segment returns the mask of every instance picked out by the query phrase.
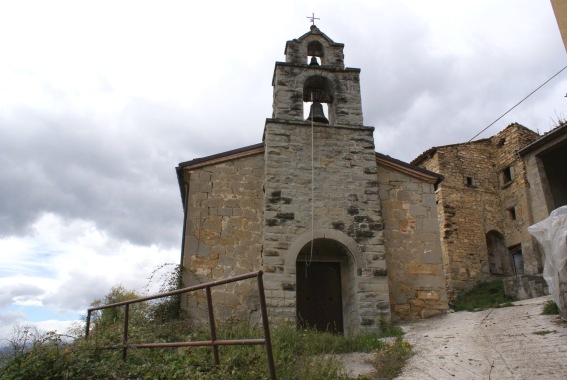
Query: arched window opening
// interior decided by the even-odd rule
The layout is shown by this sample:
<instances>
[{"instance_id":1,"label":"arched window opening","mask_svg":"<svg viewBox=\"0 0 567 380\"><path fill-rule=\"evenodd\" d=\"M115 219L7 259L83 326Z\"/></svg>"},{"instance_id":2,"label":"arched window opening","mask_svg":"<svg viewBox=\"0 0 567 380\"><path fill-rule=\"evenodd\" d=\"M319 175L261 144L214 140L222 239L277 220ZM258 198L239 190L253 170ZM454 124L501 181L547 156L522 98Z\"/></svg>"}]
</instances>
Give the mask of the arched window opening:
<instances>
[{"instance_id":1,"label":"arched window opening","mask_svg":"<svg viewBox=\"0 0 567 380\"><path fill-rule=\"evenodd\" d=\"M310 121L328 124L333 124L332 105L334 97L334 88L332 82L327 78L320 76L311 76L305 82L303 87L304 117L306 114L306 121Z\"/></svg>"},{"instance_id":2,"label":"arched window opening","mask_svg":"<svg viewBox=\"0 0 567 380\"><path fill-rule=\"evenodd\" d=\"M321 65L322 63L322 57L324 56L324 52L323 45L318 41L312 41L308 44L307 49L307 63L310 65Z\"/></svg>"}]
</instances>

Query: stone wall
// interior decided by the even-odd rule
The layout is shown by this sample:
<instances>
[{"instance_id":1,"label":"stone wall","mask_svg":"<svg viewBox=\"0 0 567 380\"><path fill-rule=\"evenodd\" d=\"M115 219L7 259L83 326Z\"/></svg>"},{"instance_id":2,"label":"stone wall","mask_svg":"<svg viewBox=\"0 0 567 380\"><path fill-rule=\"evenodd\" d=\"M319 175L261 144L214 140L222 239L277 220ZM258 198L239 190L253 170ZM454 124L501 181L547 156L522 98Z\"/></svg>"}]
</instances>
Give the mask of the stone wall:
<instances>
[{"instance_id":1,"label":"stone wall","mask_svg":"<svg viewBox=\"0 0 567 380\"><path fill-rule=\"evenodd\" d=\"M433 148L430 154L424 154L413 162L429 170L442 174L445 178L437 191L438 212L441 228L441 242L449 297L452 298L456 292L470 288L480 281L484 281L496 278L491 272L486 237L490 231L503 236L506 251L501 257L503 268L508 268L503 275L514 275L516 270L509 249L515 246L521 247L524 258L524 269L526 274L536 274L541 272L540 260L534 251L532 239L526 230L533 220L528 199L528 188L525 165L516 152L537 138L537 134L518 124L512 124L498 134L489 139L479 140L471 143L457 144Z\"/></svg>"},{"instance_id":2,"label":"stone wall","mask_svg":"<svg viewBox=\"0 0 567 380\"><path fill-rule=\"evenodd\" d=\"M378 179L382 204L386 257L392 314L394 320L414 320L440 314L448 309L445 280L439 234L439 227L434 190L434 183L429 183L385 166L378 165Z\"/></svg>"},{"instance_id":3,"label":"stone wall","mask_svg":"<svg viewBox=\"0 0 567 380\"><path fill-rule=\"evenodd\" d=\"M353 300L354 305L346 304L344 308L356 313L356 317L346 316L345 320L357 321L351 326L347 326L347 334L362 330L378 331L380 319L390 319L389 296L380 201L378 193L377 171L375 159L372 128L345 128L316 125L314 129L314 184L312 205L311 164L311 127L305 123L288 123L267 121L265 132L265 209L263 266L269 298L270 314L281 320L295 320L295 264L298 253L312 238L337 241L346 248L353 263L349 277L353 284L353 295L343 295L343 300ZM311 205L314 209L313 228L311 218Z\"/></svg>"},{"instance_id":4,"label":"stone wall","mask_svg":"<svg viewBox=\"0 0 567 380\"><path fill-rule=\"evenodd\" d=\"M495 187L497 175L494 169L489 141L484 140L476 143L440 147L435 155L420 165L427 169L442 174L444 178L436 193L437 198L444 266L449 297L453 296L455 291L467 289L473 286L479 281L488 279L490 274L485 235L489 230L503 231L500 209L500 199Z\"/></svg>"},{"instance_id":5,"label":"stone wall","mask_svg":"<svg viewBox=\"0 0 567 380\"><path fill-rule=\"evenodd\" d=\"M499 174L498 183L502 205L502 212L504 223L504 232L507 247L522 246L524 273L528 275L534 275L542 272L543 264L540 253L534 246L534 242L527 228L534 223L532 208L529 202L529 184L527 180L526 164L518 155L519 150L540 137L538 134L518 124L512 124L490 139L494 146L498 148L494 150L496 166ZM511 168L512 180L505 184L502 171L506 168ZM511 216L511 209L515 214L515 220Z\"/></svg>"},{"instance_id":6,"label":"stone wall","mask_svg":"<svg viewBox=\"0 0 567 380\"><path fill-rule=\"evenodd\" d=\"M184 179L189 182L185 239L183 258L184 275L183 284L189 286L225 278L261 269L261 251L263 195L262 191L264 164L263 154L253 156L236 159L213 165L184 171ZM233 317L258 320L259 310L256 284L253 279L214 288L213 295L216 316L222 319ZM186 299L184 305L190 317L207 321L205 291L193 293Z\"/></svg>"}]
</instances>

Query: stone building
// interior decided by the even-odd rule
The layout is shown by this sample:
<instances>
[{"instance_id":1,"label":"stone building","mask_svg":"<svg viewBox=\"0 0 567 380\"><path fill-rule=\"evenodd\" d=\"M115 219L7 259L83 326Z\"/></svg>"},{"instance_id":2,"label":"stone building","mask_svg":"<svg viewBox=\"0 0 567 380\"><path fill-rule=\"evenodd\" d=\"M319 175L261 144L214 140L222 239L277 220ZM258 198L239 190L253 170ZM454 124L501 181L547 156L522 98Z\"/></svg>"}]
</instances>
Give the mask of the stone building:
<instances>
[{"instance_id":1,"label":"stone building","mask_svg":"<svg viewBox=\"0 0 567 380\"><path fill-rule=\"evenodd\" d=\"M434 188L443 178L435 173L375 152L374 147L373 127L364 126L360 94L360 69L344 67L343 44L336 43L313 25L308 33L286 43L285 62L276 62L273 77L273 116L265 121L262 143L181 163L177 170L185 214L182 255L183 282L187 286L263 269L269 316L273 322L304 323L322 330L332 330L350 335L362 331L378 331L381 320L411 320L444 313L447 307ZM257 322L259 315L255 286L243 282L222 287L214 291L215 310L224 318L242 318ZM206 318L205 296L199 294L183 300L188 317L198 320ZM304 104L311 106L310 118L304 116Z\"/></svg>"},{"instance_id":2,"label":"stone building","mask_svg":"<svg viewBox=\"0 0 567 380\"><path fill-rule=\"evenodd\" d=\"M504 277L507 293L517 299L529 298L545 294L547 290L541 275L543 270L542 253L537 243L527 231L527 227L546 218L553 209L566 204L567 176L563 164L567 158L566 145L567 127L560 127L543 137L519 124L514 123L493 137L472 142L431 148L415 159L411 163L444 175L444 180L436 190L441 233L441 242L448 294L451 299L458 291L470 288L479 282Z\"/></svg>"}]
</instances>

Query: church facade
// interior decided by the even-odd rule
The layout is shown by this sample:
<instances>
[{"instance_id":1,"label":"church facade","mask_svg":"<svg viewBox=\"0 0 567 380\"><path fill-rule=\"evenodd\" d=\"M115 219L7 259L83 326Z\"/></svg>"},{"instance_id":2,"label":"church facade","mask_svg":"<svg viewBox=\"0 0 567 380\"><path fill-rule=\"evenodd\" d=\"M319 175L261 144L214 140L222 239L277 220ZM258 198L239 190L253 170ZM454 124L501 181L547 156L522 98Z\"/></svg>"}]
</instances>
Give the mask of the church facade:
<instances>
[{"instance_id":1,"label":"church facade","mask_svg":"<svg viewBox=\"0 0 567 380\"><path fill-rule=\"evenodd\" d=\"M273 77L273 113L265 123L262 143L180 163L177 172L185 214L182 254L183 281L186 286L222 279L256 270L263 270L268 310L272 322L290 322L351 335L361 331L378 331L383 320L413 320L446 312L447 300L434 189L443 178L438 174L375 152L374 147L374 128L363 125L360 91L360 69L344 67L343 44L336 43L313 25L308 33L286 43L285 62L276 62ZM241 282L213 290L215 309L222 317L259 321L259 306L254 285ZM197 294L182 300L187 316L196 320L207 320L205 295ZM304 104L311 104L310 117L304 117Z\"/></svg>"}]
</instances>

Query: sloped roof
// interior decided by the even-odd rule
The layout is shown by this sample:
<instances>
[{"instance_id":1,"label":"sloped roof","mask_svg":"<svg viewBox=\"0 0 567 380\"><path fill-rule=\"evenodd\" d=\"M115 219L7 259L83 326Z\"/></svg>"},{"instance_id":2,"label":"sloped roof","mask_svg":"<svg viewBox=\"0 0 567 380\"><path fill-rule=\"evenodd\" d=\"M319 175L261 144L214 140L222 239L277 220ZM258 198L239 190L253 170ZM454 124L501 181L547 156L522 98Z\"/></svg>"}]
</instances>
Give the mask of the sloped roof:
<instances>
[{"instance_id":1,"label":"sloped roof","mask_svg":"<svg viewBox=\"0 0 567 380\"><path fill-rule=\"evenodd\" d=\"M224 152L187 161L181 163L176 167L176 171L180 188L182 199L183 197L182 171L194 169L230 161L240 158L251 156L264 153L264 142ZM409 163L402 161L375 151L376 163L392 169L415 178L419 179L425 182L438 184L445 178L441 175L436 173Z\"/></svg>"},{"instance_id":2,"label":"sloped roof","mask_svg":"<svg viewBox=\"0 0 567 380\"><path fill-rule=\"evenodd\" d=\"M264 145L265 144L261 143L256 144L240 148L228 151L183 162L178 165L177 170L187 168L192 169L215 164L223 162L230 161L239 158L257 154L264 152Z\"/></svg>"},{"instance_id":3,"label":"sloped roof","mask_svg":"<svg viewBox=\"0 0 567 380\"><path fill-rule=\"evenodd\" d=\"M537 136L537 133L526 127L516 122L510 124L505 128L501 131L494 135L488 138L485 138L473 141L466 142L446 145L439 146L430 148L422 153L417 157L410 162L413 164L418 165L424 161L425 159L430 158L436 153L438 149L451 147L462 146L469 144L479 143L489 141L496 136L506 133L507 130L511 128L521 128L530 132Z\"/></svg>"},{"instance_id":4,"label":"sloped roof","mask_svg":"<svg viewBox=\"0 0 567 380\"><path fill-rule=\"evenodd\" d=\"M413 165L418 165L425 160L425 159L430 158L436 153L438 149L443 148L459 146L489 141L491 139L489 138L483 138L485 139L481 139L470 142L451 144L439 146L434 147L430 148L422 153L417 157L410 162Z\"/></svg>"},{"instance_id":5,"label":"sloped roof","mask_svg":"<svg viewBox=\"0 0 567 380\"><path fill-rule=\"evenodd\" d=\"M290 41L287 41L286 46L287 49L287 43L295 41L299 41L303 40L309 36L312 35L320 35L330 43L336 46L344 46L344 44L342 43L337 43L335 42L318 28L317 26L313 25L312 25L309 32L307 32L298 38L295 39Z\"/></svg>"},{"instance_id":6,"label":"sloped roof","mask_svg":"<svg viewBox=\"0 0 567 380\"><path fill-rule=\"evenodd\" d=\"M387 155L382 154L378 152L375 152L377 164L385 166L402 173L424 181L430 183L439 184L444 178L442 175L420 167L394 158Z\"/></svg>"},{"instance_id":7,"label":"sloped roof","mask_svg":"<svg viewBox=\"0 0 567 380\"><path fill-rule=\"evenodd\" d=\"M518 151L519 155L523 156L534 150L563 135L567 133L567 123L563 123L550 131L546 133L541 137L526 146Z\"/></svg>"}]
</instances>

